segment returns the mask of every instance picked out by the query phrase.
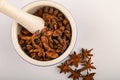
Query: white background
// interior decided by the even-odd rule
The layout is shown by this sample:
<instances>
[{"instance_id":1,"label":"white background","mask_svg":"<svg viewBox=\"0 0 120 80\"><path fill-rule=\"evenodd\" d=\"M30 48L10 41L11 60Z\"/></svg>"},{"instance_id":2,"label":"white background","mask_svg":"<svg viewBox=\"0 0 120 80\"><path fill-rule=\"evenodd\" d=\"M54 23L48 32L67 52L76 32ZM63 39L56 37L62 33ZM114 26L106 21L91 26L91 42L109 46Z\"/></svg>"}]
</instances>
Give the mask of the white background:
<instances>
[{"instance_id":1,"label":"white background","mask_svg":"<svg viewBox=\"0 0 120 80\"><path fill-rule=\"evenodd\" d=\"M61 4L67 8L72 14L76 22L77 26L78 33L76 47L75 45L74 51L75 49L78 53L82 47L90 49L90 48L94 48L94 52L93 50L94 55L95 55L93 60L97 68L96 73L95 80L120 80L120 31L120 0L52 0ZM0 80L69 80L67 79L68 73L67 75L61 74L59 74L59 69L56 68L57 65L60 65L60 63L56 65L47 67L40 67L32 65L26 62L19 56L18 55L13 46L11 39L11 31L12 19L0 13ZM7 0L11 3L20 8L31 2L36 1L34 0Z\"/></svg>"}]
</instances>

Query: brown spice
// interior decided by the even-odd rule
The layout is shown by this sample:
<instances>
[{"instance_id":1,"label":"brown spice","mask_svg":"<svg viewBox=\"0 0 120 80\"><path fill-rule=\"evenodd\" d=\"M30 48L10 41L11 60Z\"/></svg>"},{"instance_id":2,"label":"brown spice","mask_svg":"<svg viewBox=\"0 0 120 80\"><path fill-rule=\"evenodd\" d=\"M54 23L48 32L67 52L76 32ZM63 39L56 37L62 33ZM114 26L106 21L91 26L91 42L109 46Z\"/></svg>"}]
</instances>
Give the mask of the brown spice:
<instances>
[{"instance_id":1,"label":"brown spice","mask_svg":"<svg viewBox=\"0 0 120 80\"><path fill-rule=\"evenodd\" d=\"M70 43L71 39L71 26L68 20L64 15L63 13L62 15L62 12L55 8L47 6L44 7L42 7L33 14L44 19L45 21L45 29L44 27L39 35L39 31L37 31L34 33L33 34L29 32L29 31L22 27L21 31L19 32L22 32L18 35L19 43L26 54L31 57L37 60L41 60L46 61L54 59L62 55L65 50L66 50Z\"/></svg>"},{"instance_id":2,"label":"brown spice","mask_svg":"<svg viewBox=\"0 0 120 80\"><path fill-rule=\"evenodd\" d=\"M93 78L96 73L90 73L91 69L96 69L96 67L92 65L93 63L91 61L91 56L92 58L93 54L91 54L91 52L93 49L88 50L83 48L81 50L82 53L77 54L74 50L74 53L71 54L69 59L64 62L66 63L63 63L59 66L57 67L60 68L61 72L60 70L60 73L63 72L66 74L67 73L72 73L67 77L69 78L73 78L73 80L79 80L81 78L83 80L94 80L94 78ZM82 68L78 68L78 66L81 64L83 67ZM75 67L75 71L71 66L72 64L72 66L75 65L76 69ZM84 73L87 71L87 74Z\"/></svg>"},{"instance_id":3,"label":"brown spice","mask_svg":"<svg viewBox=\"0 0 120 80\"><path fill-rule=\"evenodd\" d=\"M79 79L81 76L81 74L79 70L75 69L74 72L72 69L71 74L68 78L73 78L73 80L78 80L76 79L80 80Z\"/></svg>"},{"instance_id":4,"label":"brown spice","mask_svg":"<svg viewBox=\"0 0 120 80\"><path fill-rule=\"evenodd\" d=\"M55 51L49 52L51 51L47 51L46 54L47 57L53 58L57 58L59 56Z\"/></svg>"},{"instance_id":5,"label":"brown spice","mask_svg":"<svg viewBox=\"0 0 120 80\"><path fill-rule=\"evenodd\" d=\"M59 12L59 10L55 9L53 14L56 16Z\"/></svg>"},{"instance_id":6,"label":"brown spice","mask_svg":"<svg viewBox=\"0 0 120 80\"><path fill-rule=\"evenodd\" d=\"M53 14L54 8L51 7L49 11L50 14Z\"/></svg>"},{"instance_id":7,"label":"brown spice","mask_svg":"<svg viewBox=\"0 0 120 80\"><path fill-rule=\"evenodd\" d=\"M47 6L43 8L44 12L47 13L49 12L49 7Z\"/></svg>"},{"instance_id":8,"label":"brown spice","mask_svg":"<svg viewBox=\"0 0 120 80\"><path fill-rule=\"evenodd\" d=\"M71 56L70 54L70 58L69 61L71 66L75 65L73 66L78 67L78 64L82 62L81 54L76 54L76 52L74 52Z\"/></svg>"},{"instance_id":9,"label":"brown spice","mask_svg":"<svg viewBox=\"0 0 120 80\"><path fill-rule=\"evenodd\" d=\"M64 25L68 25L69 23L70 22L66 19L64 19L63 22Z\"/></svg>"},{"instance_id":10,"label":"brown spice","mask_svg":"<svg viewBox=\"0 0 120 80\"><path fill-rule=\"evenodd\" d=\"M83 80L94 80L93 76L97 73L91 73L87 72L87 75L82 75Z\"/></svg>"},{"instance_id":11,"label":"brown spice","mask_svg":"<svg viewBox=\"0 0 120 80\"><path fill-rule=\"evenodd\" d=\"M24 36L25 35L31 34L27 29L23 28L22 28L21 32Z\"/></svg>"},{"instance_id":12,"label":"brown spice","mask_svg":"<svg viewBox=\"0 0 120 80\"><path fill-rule=\"evenodd\" d=\"M69 67L68 61L66 61L59 66L57 67L60 68L60 73L64 72L66 75L66 72L71 72L72 69Z\"/></svg>"},{"instance_id":13,"label":"brown spice","mask_svg":"<svg viewBox=\"0 0 120 80\"><path fill-rule=\"evenodd\" d=\"M94 55L92 54L91 53L91 52L93 49L88 50L83 48L82 48L81 52L82 50L83 60L86 61L86 59Z\"/></svg>"},{"instance_id":14,"label":"brown spice","mask_svg":"<svg viewBox=\"0 0 120 80\"><path fill-rule=\"evenodd\" d=\"M19 42L20 45L24 44L25 42L22 38Z\"/></svg>"},{"instance_id":15,"label":"brown spice","mask_svg":"<svg viewBox=\"0 0 120 80\"><path fill-rule=\"evenodd\" d=\"M81 70L83 70L81 71L88 70L88 68L91 72L91 69L96 69L95 66L91 65L94 63L91 63L91 58L89 58L89 60L85 63L81 64L84 66Z\"/></svg>"}]
</instances>

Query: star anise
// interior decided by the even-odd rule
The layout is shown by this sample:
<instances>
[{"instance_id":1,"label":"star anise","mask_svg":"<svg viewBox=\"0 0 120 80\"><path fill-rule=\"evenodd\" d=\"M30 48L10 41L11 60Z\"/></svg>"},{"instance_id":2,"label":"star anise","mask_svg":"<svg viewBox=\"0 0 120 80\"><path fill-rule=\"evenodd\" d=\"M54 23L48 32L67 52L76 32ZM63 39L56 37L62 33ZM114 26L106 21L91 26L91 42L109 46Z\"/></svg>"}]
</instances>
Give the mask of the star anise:
<instances>
[{"instance_id":1,"label":"star anise","mask_svg":"<svg viewBox=\"0 0 120 80\"><path fill-rule=\"evenodd\" d=\"M48 6L44 6L33 13L33 15L43 18L45 22L45 25L43 29L39 32L40 31L36 31L33 33L31 33L21 25L20 34L18 34L18 40L22 50L28 55L28 56L40 61L46 61L55 59L61 56L69 46L70 44L72 31L71 33L71 26L69 21L65 15L59 10L55 8Z\"/></svg>"},{"instance_id":2,"label":"star anise","mask_svg":"<svg viewBox=\"0 0 120 80\"><path fill-rule=\"evenodd\" d=\"M32 43L35 48L39 48L40 47L36 44L35 39L39 39L40 35L39 34L39 30L37 31L33 34L31 39L32 41Z\"/></svg>"},{"instance_id":3,"label":"star anise","mask_svg":"<svg viewBox=\"0 0 120 80\"><path fill-rule=\"evenodd\" d=\"M93 49L88 50L83 48L82 47L82 51L81 49L83 57L83 61L86 61L87 58L93 56L93 54L91 54L91 52Z\"/></svg>"},{"instance_id":4,"label":"star anise","mask_svg":"<svg viewBox=\"0 0 120 80\"><path fill-rule=\"evenodd\" d=\"M71 66L74 65L76 67L78 67L78 64L82 62L81 54L76 54L75 50L74 52L71 56L70 54L70 59L67 61L69 61Z\"/></svg>"},{"instance_id":5,"label":"star anise","mask_svg":"<svg viewBox=\"0 0 120 80\"><path fill-rule=\"evenodd\" d=\"M71 74L71 75L67 77L69 78L73 78L73 80L79 80L79 79L81 76L81 71L76 69L73 71L72 69Z\"/></svg>"},{"instance_id":6,"label":"star anise","mask_svg":"<svg viewBox=\"0 0 120 80\"><path fill-rule=\"evenodd\" d=\"M87 72L87 75L82 75L83 80L94 80L93 76L97 73L91 73Z\"/></svg>"},{"instance_id":7,"label":"star anise","mask_svg":"<svg viewBox=\"0 0 120 80\"><path fill-rule=\"evenodd\" d=\"M53 58L57 58L59 55L55 52L51 52L47 51L46 54L47 57Z\"/></svg>"},{"instance_id":8,"label":"star anise","mask_svg":"<svg viewBox=\"0 0 120 80\"><path fill-rule=\"evenodd\" d=\"M63 63L59 66L57 67L60 68L60 73L64 72L66 75L66 72L70 72L71 70L71 68L69 66L68 61L65 61L65 63Z\"/></svg>"},{"instance_id":9,"label":"star anise","mask_svg":"<svg viewBox=\"0 0 120 80\"><path fill-rule=\"evenodd\" d=\"M91 64L91 59L90 57L88 61L85 61L87 62L81 65L85 66L81 69L81 71L88 70L88 68L91 72L91 69L96 69L96 67L92 65L94 63L92 62Z\"/></svg>"}]
</instances>

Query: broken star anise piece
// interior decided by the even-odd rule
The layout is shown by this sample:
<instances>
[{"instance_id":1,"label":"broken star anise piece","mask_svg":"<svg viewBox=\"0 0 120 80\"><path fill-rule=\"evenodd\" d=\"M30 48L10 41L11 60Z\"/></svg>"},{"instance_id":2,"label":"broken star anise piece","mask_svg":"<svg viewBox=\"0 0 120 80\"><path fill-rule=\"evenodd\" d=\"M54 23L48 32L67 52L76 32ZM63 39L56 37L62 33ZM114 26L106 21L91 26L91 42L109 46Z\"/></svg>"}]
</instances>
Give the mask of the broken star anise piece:
<instances>
[{"instance_id":1,"label":"broken star anise piece","mask_svg":"<svg viewBox=\"0 0 120 80\"><path fill-rule=\"evenodd\" d=\"M57 67L60 68L60 73L64 72L66 75L66 72L70 72L71 70L71 68L69 66L68 61L65 61L65 63L63 63L59 66Z\"/></svg>"},{"instance_id":2,"label":"broken star anise piece","mask_svg":"<svg viewBox=\"0 0 120 80\"><path fill-rule=\"evenodd\" d=\"M76 69L73 71L72 69L71 74L71 75L67 77L69 78L73 78L73 80L79 80L79 79L81 76L81 71Z\"/></svg>"},{"instance_id":3,"label":"broken star anise piece","mask_svg":"<svg viewBox=\"0 0 120 80\"><path fill-rule=\"evenodd\" d=\"M91 72L91 69L96 69L96 67L92 65L94 63L91 63L91 58L89 58L89 60L85 63L81 64L84 66L81 70L81 71L88 70L88 68Z\"/></svg>"},{"instance_id":4,"label":"broken star anise piece","mask_svg":"<svg viewBox=\"0 0 120 80\"><path fill-rule=\"evenodd\" d=\"M81 63L82 63L82 61L81 54L76 54L75 50L74 52L71 56L70 54L70 59L67 61L69 61L71 66L75 65L73 66L78 67L78 64Z\"/></svg>"},{"instance_id":5,"label":"broken star anise piece","mask_svg":"<svg viewBox=\"0 0 120 80\"><path fill-rule=\"evenodd\" d=\"M58 57L59 56L56 52L52 51L54 52L47 51L46 54L47 57L54 58L54 59Z\"/></svg>"},{"instance_id":6,"label":"broken star anise piece","mask_svg":"<svg viewBox=\"0 0 120 80\"><path fill-rule=\"evenodd\" d=\"M86 61L87 58L93 56L93 54L91 54L91 52L93 49L88 50L83 48L82 47L82 51L81 49L82 53L83 61Z\"/></svg>"},{"instance_id":7,"label":"broken star anise piece","mask_svg":"<svg viewBox=\"0 0 120 80\"><path fill-rule=\"evenodd\" d=\"M94 80L93 76L97 73L88 73L87 71L87 75L82 75L83 80Z\"/></svg>"}]
</instances>

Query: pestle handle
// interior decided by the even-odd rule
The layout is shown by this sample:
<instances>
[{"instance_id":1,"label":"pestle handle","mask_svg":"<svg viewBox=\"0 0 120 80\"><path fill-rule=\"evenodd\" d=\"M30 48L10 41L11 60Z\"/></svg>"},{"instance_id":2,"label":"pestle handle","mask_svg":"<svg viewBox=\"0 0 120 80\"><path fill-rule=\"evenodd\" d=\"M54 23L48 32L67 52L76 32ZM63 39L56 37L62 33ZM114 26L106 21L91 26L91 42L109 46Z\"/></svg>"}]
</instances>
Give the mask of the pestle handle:
<instances>
[{"instance_id":1,"label":"pestle handle","mask_svg":"<svg viewBox=\"0 0 120 80\"><path fill-rule=\"evenodd\" d=\"M32 33L33 33L37 30L41 31L41 30L44 26L44 20L42 18L34 16L30 14L23 11L22 10L15 7L9 3L4 0L0 0L0 12L1 12L10 17L20 24Z\"/></svg>"}]
</instances>

